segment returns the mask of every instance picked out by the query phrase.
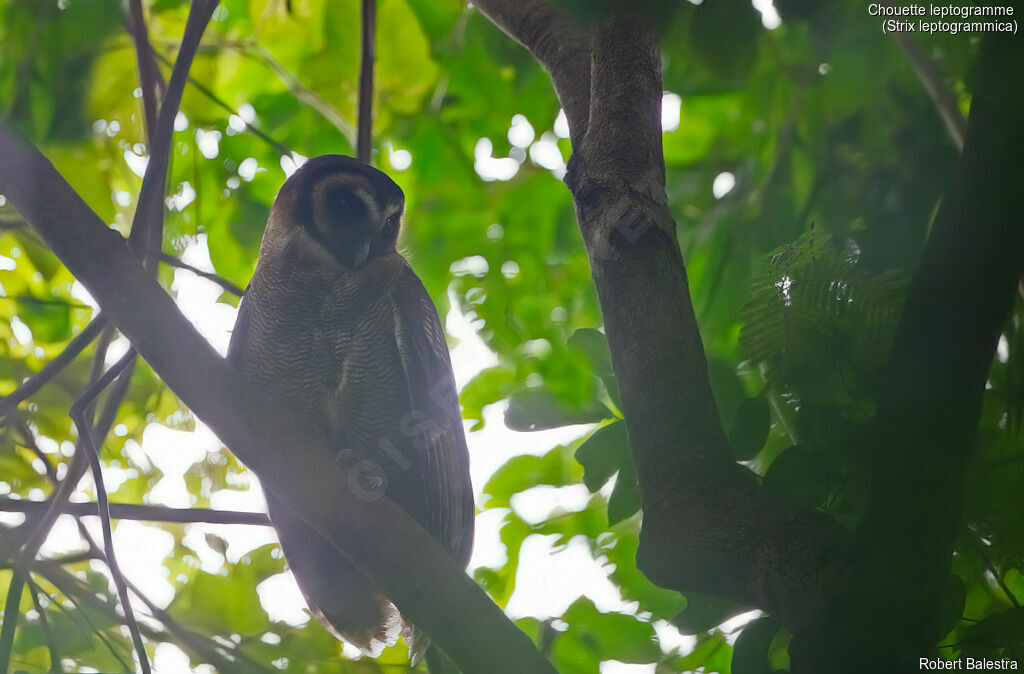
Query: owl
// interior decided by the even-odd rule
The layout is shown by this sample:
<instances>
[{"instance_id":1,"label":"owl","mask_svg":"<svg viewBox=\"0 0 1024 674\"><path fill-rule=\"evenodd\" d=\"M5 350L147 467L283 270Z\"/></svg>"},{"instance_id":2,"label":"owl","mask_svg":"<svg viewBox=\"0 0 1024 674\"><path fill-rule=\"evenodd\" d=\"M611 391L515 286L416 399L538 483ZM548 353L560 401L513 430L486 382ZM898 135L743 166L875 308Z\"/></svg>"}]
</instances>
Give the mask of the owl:
<instances>
[{"instance_id":1,"label":"owl","mask_svg":"<svg viewBox=\"0 0 1024 674\"><path fill-rule=\"evenodd\" d=\"M405 202L401 188L384 173L351 157L327 154L308 161L287 180L275 199L261 244L256 270L242 300L227 356L252 382L284 396L321 426L331 441L329 449L338 471L337 487L369 502L386 496L412 516L464 567L471 552L475 514L467 450L444 330L425 288L395 246ZM395 607L372 582L314 530L271 495L267 494L269 512L289 565L311 611L329 631L375 657L402 634L416 660L430 643L402 619Z\"/></svg>"}]
</instances>

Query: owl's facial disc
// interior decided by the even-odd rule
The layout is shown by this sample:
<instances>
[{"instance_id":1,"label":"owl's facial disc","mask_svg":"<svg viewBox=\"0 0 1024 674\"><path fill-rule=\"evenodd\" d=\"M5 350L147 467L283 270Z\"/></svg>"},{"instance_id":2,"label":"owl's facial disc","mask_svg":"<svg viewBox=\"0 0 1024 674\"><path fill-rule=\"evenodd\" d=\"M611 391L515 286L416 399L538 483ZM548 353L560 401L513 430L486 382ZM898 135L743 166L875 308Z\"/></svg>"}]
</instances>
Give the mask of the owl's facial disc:
<instances>
[{"instance_id":1,"label":"owl's facial disc","mask_svg":"<svg viewBox=\"0 0 1024 674\"><path fill-rule=\"evenodd\" d=\"M375 218L376 206L362 190L339 185L325 191L321 204L314 216L316 229L322 242L336 259L349 269L358 269L366 262L370 254L373 241L373 232L372 223Z\"/></svg>"}]
</instances>

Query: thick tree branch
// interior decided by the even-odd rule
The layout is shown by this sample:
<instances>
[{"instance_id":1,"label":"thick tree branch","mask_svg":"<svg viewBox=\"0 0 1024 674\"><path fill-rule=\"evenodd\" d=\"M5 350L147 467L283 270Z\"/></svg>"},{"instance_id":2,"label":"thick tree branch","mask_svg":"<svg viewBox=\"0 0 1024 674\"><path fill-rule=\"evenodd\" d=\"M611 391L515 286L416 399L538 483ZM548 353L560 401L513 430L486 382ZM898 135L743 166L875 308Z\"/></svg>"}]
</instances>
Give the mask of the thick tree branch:
<instances>
[{"instance_id":1,"label":"thick tree branch","mask_svg":"<svg viewBox=\"0 0 1024 674\"><path fill-rule=\"evenodd\" d=\"M848 542L839 527L818 512L767 494L732 458L710 387L706 361L666 195L662 152L660 50L654 29L639 18L619 16L597 29L586 51L559 43L566 14L550 2L526 1L477 3L504 31L529 48L549 72L569 118L574 152L566 179L574 197L580 229L591 262L645 506L637 565L657 584L680 590L717 594L771 610L778 619L793 628L815 622L821 613L823 590L845 554ZM589 77L580 74L581 61L593 61ZM580 93L580 83L589 83L589 93Z\"/></svg>"},{"instance_id":2,"label":"thick tree branch","mask_svg":"<svg viewBox=\"0 0 1024 674\"><path fill-rule=\"evenodd\" d=\"M586 132L590 113L590 78L591 74L590 35L574 23L566 10L550 0L476 0L473 4L499 28L514 40L526 47L551 77L554 88L565 111L569 124L572 143L574 148Z\"/></svg>"},{"instance_id":3,"label":"thick tree branch","mask_svg":"<svg viewBox=\"0 0 1024 674\"><path fill-rule=\"evenodd\" d=\"M101 305L108 316L177 395L250 467L264 477L263 485L337 547L390 597L404 614L452 657L467 674L478 672L492 674L553 671L528 640L417 523L389 500L363 501L348 489L338 489L348 480L330 458L329 443L315 423L305 423L289 402L251 384L216 353L179 312L173 301L133 258L120 235L106 227L40 154L5 128L0 126L0 189ZM338 511L346 512L346 518L335 517Z\"/></svg>"},{"instance_id":4,"label":"thick tree branch","mask_svg":"<svg viewBox=\"0 0 1024 674\"><path fill-rule=\"evenodd\" d=\"M858 595L834 597L834 612L842 617L841 628L808 635L793 661L806 672L820 671L823 662L844 662L851 673L884 661L899 663L903 671L917 671L917 658L927 654L937 640L939 601L950 567L955 537L961 525L964 479L975 442L988 372L1024 267L1024 172L1019 161L1024 151L1024 90L1019 85L1019 74L1024 66L1024 42L1013 36L991 34L983 44L964 149L917 268L890 353L877 384L878 417L872 488L868 510L859 532L860 560L852 587L862 588Z\"/></svg>"}]
</instances>

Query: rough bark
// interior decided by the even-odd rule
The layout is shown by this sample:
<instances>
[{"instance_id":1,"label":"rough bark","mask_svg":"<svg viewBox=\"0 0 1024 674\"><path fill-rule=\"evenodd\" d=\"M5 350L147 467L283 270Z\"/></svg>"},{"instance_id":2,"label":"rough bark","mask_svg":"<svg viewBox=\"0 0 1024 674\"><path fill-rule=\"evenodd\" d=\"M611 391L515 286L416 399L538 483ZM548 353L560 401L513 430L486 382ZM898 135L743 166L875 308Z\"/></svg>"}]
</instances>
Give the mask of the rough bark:
<instances>
[{"instance_id":1,"label":"rough bark","mask_svg":"<svg viewBox=\"0 0 1024 674\"><path fill-rule=\"evenodd\" d=\"M769 495L732 459L709 383L706 360L690 297L687 279L665 191L660 118L662 96L660 50L655 31L639 17L619 16L593 29L589 38L590 78L579 77L577 60L552 57L570 50L550 47L558 38L559 24L535 22L547 3L486 0L476 5L528 49L548 71L565 108L572 132L573 150L566 181L574 197L580 231L591 262L641 488L644 514L637 564L651 580L664 587L719 595L768 609L791 627L818 621L826 586L848 549L845 533L826 517L810 509ZM580 105L579 83L590 82L586 106ZM583 32L575 27L568 37L573 44Z\"/></svg>"},{"instance_id":2,"label":"rough bark","mask_svg":"<svg viewBox=\"0 0 1024 674\"><path fill-rule=\"evenodd\" d=\"M263 485L310 524L380 586L406 616L432 638L468 674L554 672L525 636L410 516L388 500L366 501L337 485L348 477L327 459L328 440L285 402L250 384L200 336L148 272L136 261L124 239L102 222L38 152L0 124L0 190L101 305L103 311L175 393L248 465L264 476ZM345 519L334 516L340 510L349 514Z\"/></svg>"},{"instance_id":3,"label":"rough bark","mask_svg":"<svg viewBox=\"0 0 1024 674\"><path fill-rule=\"evenodd\" d=\"M859 547L853 576L832 602L832 622L808 634L795 645L794 671L861 672L892 662L893 671L918 671L917 659L933 651L939 635L938 614L943 585L949 572L955 538L961 527L964 480L974 446L988 371L1013 301L1024 262L1024 174L1020 162L1024 152L1024 93L1019 80L1024 63L1024 43L1017 36L995 34L985 39L978 67L964 150L916 270L895 339L877 387L878 415L872 486L867 513L858 533Z\"/></svg>"}]
</instances>

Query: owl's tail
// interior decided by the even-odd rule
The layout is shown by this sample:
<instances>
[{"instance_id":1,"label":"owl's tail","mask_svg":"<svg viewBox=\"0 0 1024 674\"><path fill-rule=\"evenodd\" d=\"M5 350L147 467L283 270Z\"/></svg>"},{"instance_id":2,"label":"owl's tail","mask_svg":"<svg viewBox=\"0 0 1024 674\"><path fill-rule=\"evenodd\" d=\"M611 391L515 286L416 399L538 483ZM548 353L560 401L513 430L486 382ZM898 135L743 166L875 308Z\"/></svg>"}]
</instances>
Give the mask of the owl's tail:
<instances>
[{"instance_id":1,"label":"owl's tail","mask_svg":"<svg viewBox=\"0 0 1024 674\"><path fill-rule=\"evenodd\" d=\"M352 644L371 657L378 657L385 648L394 644L403 630L403 623L397 610L387 598L376 590L372 582L361 572L356 569L330 544L298 517L268 494L267 498L271 519L277 531L284 553L298 585L312 613L325 628L336 637Z\"/></svg>"}]
</instances>

